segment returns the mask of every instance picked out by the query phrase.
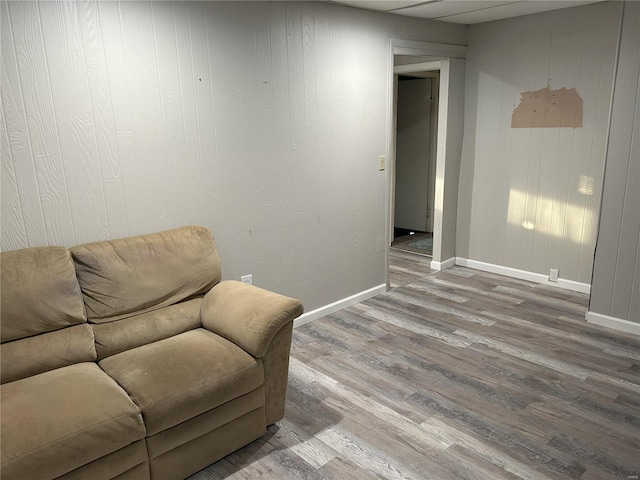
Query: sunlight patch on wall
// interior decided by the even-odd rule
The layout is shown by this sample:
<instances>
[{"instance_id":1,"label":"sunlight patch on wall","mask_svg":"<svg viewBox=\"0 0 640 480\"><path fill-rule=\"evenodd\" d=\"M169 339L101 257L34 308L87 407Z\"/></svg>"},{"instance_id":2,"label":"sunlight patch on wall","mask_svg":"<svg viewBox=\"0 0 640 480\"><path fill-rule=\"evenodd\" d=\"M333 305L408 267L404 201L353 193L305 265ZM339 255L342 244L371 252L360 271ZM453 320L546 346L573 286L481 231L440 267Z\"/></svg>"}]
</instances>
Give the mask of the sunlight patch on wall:
<instances>
[{"instance_id":1,"label":"sunlight patch on wall","mask_svg":"<svg viewBox=\"0 0 640 480\"><path fill-rule=\"evenodd\" d=\"M578 244L589 244L593 241L595 230L588 220L593 217L584 206L558 202L551 198L542 196L535 198L532 194L527 205L527 193L516 189L511 189L509 195L509 203L507 215L507 220L509 224L558 238L566 238ZM535 204L535 210L528 214L527 210L532 210Z\"/></svg>"},{"instance_id":2,"label":"sunlight patch on wall","mask_svg":"<svg viewBox=\"0 0 640 480\"><path fill-rule=\"evenodd\" d=\"M579 178L578 188L578 192L584 195L593 195L594 189L594 178L590 176L585 175L581 175Z\"/></svg>"}]
</instances>

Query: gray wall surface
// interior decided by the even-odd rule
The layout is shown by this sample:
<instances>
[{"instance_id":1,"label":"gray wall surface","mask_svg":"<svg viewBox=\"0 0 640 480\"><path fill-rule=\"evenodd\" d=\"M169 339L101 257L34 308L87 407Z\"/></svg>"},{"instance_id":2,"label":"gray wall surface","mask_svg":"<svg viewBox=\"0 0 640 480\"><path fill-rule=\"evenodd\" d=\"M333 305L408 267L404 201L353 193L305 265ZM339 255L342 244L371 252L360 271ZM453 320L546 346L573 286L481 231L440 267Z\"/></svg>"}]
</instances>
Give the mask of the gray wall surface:
<instances>
[{"instance_id":1,"label":"gray wall surface","mask_svg":"<svg viewBox=\"0 0 640 480\"><path fill-rule=\"evenodd\" d=\"M311 2L45 2L0 3L1 113L1 250L43 245L66 245L138 234L194 223L210 227L216 236L226 279L253 272L255 284L301 298L308 311L385 282L384 245L387 176L377 169L378 156L386 153L391 38L466 44L466 27ZM441 215L443 260L455 256L546 274L554 266L563 278L590 283L597 235L591 311L633 321L639 321L638 184L638 3L627 2L609 145L606 149L621 5L620 1L470 26L466 73L465 126L459 189L457 161L450 163L443 192L445 208L457 208L458 224L445 223L456 215ZM521 91L575 86L585 102L582 128L511 129L508 123ZM448 99L461 114L462 94ZM596 227L602 194L602 213L599 231ZM458 140L449 149L454 156Z\"/></svg>"},{"instance_id":2,"label":"gray wall surface","mask_svg":"<svg viewBox=\"0 0 640 480\"><path fill-rule=\"evenodd\" d=\"M623 19L618 69L616 76L601 214L594 265L590 311L619 319L640 323L640 91L640 3L627 1Z\"/></svg>"},{"instance_id":3,"label":"gray wall surface","mask_svg":"<svg viewBox=\"0 0 640 480\"><path fill-rule=\"evenodd\" d=\"M456 256L545 275L557 267L561 278L587 284L591 279L605 160L608 125L622 2L605 2L597 4L520 17L470 26L467 56L464 139L461 163L459 191ZM583 101L583 125L578 128L511 128L511 116L523 92L546 88L576 88Z\"/></svg>"},{"instance_id":4,"label":"gray wall surface","mask_svg":"<svg viewBox=\"0 0 640 480\"><path fill-rule=\"evenodd\" d=\"M456 231L458 204L458 191L460 172L460 161L463 142L463 130L457 126L464 124L465 99L465 60L452 58L444 61L440 72L441 84L441 95L439 100L438 125L447 125L446 130L438 128L438 155L436 169L436 181L434 223L434 247L433 260L437 262L445 262L456 257ZM442 89L443 84L448 84L448 88Z\"/></svg>"},{"instance_id":5,"label":"gray wall surface","mask_svg":"<svg viewBox=\"0 0 640 480\"><path fill-rule=\"evenodd\" d=\"M387 172L378 172L378 156L387 153L388 89L392 77L390 38L459 44L466 44L466 27L312 2L42 2L4 2L0 5L2 62L2 233L2 250L43 245L70 245L161 230L187 224L202 224L212 229L217 240L225 279L252 273L255 284L302 299L308 311L384 283L386 270L384 249Z\"/></svg>"}]
</instances>

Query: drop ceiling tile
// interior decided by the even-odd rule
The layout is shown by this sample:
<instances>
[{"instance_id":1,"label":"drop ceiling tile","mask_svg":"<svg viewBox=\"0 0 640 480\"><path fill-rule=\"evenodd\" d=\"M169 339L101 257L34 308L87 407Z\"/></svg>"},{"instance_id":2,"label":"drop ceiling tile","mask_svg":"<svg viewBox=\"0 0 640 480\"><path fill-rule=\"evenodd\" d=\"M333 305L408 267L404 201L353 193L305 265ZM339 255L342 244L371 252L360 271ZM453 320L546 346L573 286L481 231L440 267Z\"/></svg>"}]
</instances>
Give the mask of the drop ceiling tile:
<instances>
[{"instance_id":1,"label":"drop ceiling tile","mask_svg":"<svg viewBox=\"0 0 640 480\"><path fill-rule=\"evenodd\" d=\"M388 12L405 16L436 19L442 21L463 24L471 24L491 21L554 10L600 2L605 0L327 0L333 3L347 5L359 8Z\"/></svg>"},{"instance_id":2,"label":"drop ceiling tile","mask_svg":"<svg viewBox=\"0 0 640 480\"><path fill-rule=\"evenodd\" d=\"M485 22L520 16L573 7L593 3L597 3L602 0L579 0L548 1L522 1L515 3L511 3L474 11L447 16L440 17L438 20L455 23L464 24L472 24Z\"/></svg>"},{"instance_id":3,"label":"drop ceiling tile","mask_svg":"<svg viewBox=\"0 0 640 480\"><path fill-rule=\"evenodd\" d=\"M381 11L388 11L425 3L425 0L350 0L338 1L328 0L332 3L337 3L354 7L365 9ZM426 0L430 3L436 0Z\"/></svg>"},{"instance_id":4,"label":"drop ceiling tile","mask_svg":"<svg viewBox=\"0 0 640 480\"><path fill-rule=\"evenodd\" d=\"M465 0L445 1L432 2L425 4L394 9L393 13L432 19L481 10L488 9L499 6L514 3L520 3L516 0L491 1L477 0Z\"/></svg>"}]
</instances>

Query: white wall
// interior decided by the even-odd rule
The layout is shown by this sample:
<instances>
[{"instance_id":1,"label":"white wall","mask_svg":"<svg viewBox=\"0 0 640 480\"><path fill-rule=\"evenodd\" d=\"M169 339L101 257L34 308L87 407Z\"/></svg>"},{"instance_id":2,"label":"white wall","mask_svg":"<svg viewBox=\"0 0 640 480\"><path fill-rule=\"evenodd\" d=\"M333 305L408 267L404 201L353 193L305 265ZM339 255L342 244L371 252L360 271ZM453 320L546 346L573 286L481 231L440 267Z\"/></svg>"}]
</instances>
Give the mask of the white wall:
<instances>
[{"instance_id":1,"label":"white wall","mask_svg":"<svg viewBox=\"0 0 640 480\"><path fill-rule=\"evenodd\" d=\"M640 334L640 3L627 2L625 6L618 66L616 77L604 186L600 224L594 264L592 292L588 317L590 321L625 329ZM623 321L632 322L636 325L628 325Z\"/></svg>"},{"instance_id":2,"label":"white wall","mask_svg":"<svg viewBox=\"0 0 640 480\"><path fill-rule=\"evenodd\" d=\"M78 243L145 233L192 223L209 226L217 237L225 279L253 272L255 284L303 299L307 311L383 283L386 269L384 258L386 172L377 172L377 156L386 153L387 91L392 72L389 51L391 38L465 44L467 27L363 11L329 4L261 2L47 2L4 2L0 5L2 62L2 218L1 245L3 250L42 245Z\"/></svg>"},{"instance_id":3,"label":"white wall","mask_svg":"<svg viewBox=\"0 0 640 480\"><path fill-rule=\"evenodd\" d=\"M547 275L550 268L559 268L560 278L590 284L602 186L608 123L621 9L621 2L604 3L470 26L467 56L464 143L462 154L459 193L456 256L496 265ZM579 128L510 128L512 111L519 102L520 92L545 88L575 87L583 100L583 126Z\"/></svg>"}]
</instances>

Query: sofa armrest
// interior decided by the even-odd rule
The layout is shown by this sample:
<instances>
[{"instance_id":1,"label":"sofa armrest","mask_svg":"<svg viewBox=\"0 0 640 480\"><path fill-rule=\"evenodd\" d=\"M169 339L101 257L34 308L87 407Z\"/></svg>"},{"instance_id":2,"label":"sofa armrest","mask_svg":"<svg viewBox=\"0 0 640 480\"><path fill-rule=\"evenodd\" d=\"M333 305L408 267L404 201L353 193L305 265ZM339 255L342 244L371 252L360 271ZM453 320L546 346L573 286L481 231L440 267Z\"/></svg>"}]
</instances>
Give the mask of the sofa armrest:
<instances>
[{"instance_id":1,"label":"sofa armrest","mask_svg":"<svg viewBox=\"0 0 640 480\"><path fill-rule=\"evenodd\" d=\"M253 286L236 281L229 280L218 283L204 296L201 308L201 318L203 327L223 337L239 346L256 358L264 357L272 340L281 328L302 314L303 308L300 301Z\"/></svg>"}]
</instances>

